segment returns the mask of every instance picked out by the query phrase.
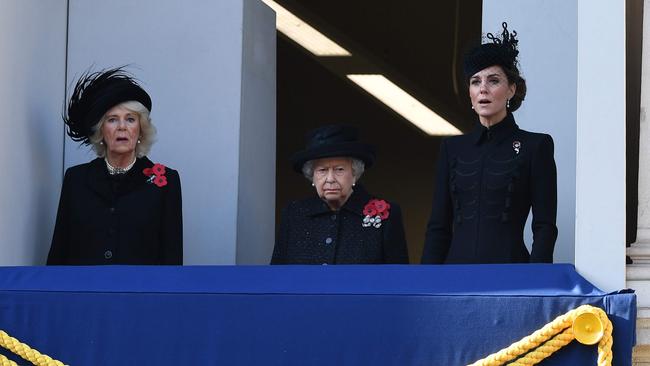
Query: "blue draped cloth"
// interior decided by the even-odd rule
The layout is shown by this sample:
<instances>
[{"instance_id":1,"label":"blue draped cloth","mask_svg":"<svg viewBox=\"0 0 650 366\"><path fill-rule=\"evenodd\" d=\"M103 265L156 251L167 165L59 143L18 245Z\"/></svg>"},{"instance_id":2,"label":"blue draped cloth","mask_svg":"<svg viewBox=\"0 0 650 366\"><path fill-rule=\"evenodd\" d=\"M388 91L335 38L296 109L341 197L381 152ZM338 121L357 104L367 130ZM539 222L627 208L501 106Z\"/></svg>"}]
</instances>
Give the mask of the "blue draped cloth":
<instances>
[{"instance_id":1,"label":"blue draped cloth","mask_svg":"<svg viewBox=\"0 0 650 366\"><path fill-rule=\"evenodd\" d=\"M463 265L291 266L190 266L0 267L0 329L44 353L72 365L466 365L497 351L530 334L558 316L583 304L598 306L607 312L614 325L614 365L631 365L631 354L635 339L636 299L631 290L605 294L580 276L571 265L527 264L523 265ZM596 365L597 347L581 345L574 341L546 360L543 365Z\"/></svg>"}]
</instances>

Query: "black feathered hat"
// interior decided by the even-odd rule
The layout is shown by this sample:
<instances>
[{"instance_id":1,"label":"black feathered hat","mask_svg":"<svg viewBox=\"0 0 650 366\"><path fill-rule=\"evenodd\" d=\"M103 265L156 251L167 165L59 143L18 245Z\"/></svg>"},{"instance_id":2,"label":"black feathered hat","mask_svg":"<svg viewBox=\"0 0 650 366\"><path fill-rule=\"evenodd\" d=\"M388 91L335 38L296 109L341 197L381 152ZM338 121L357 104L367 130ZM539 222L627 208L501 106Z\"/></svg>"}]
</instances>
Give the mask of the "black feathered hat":
<instances>
[{"instance_id":1,"label":"black feathered hat","mask_svg":"<svg viewBox=\"0 0 650 366\"><path fill-rule=\"evenodd\" d=\"M301 172L304 163L310 160L331 157L350 157L357 158L363 161L366 168L370 167L374 163L375 157L375 150L373 146L359 142L358 139L358 131L355 127L346 125L327 125L313 130L307 133L306 138L306 148L294 154L291 158L293 165L293 169L297 172Z\"/></svg>"},{"instance_id":2,"label":"black feathered hat","mask_svg":"<svg viewBox=\"0 0 650 366\"><path fill-rule=\"evenodd\" d=\"M486 37L492 42L482 44L472 49L465 55L464 62L464 73L467 80L477 72L491 66L498 65L508 69L517 69L517 57L519 53L517 48L518 42L516 38L517 32L515 31L509 32L507 28L507 22L502 22L502 29L501 38L496 37L491 33L487 33Z\"/></svg>"},{"instance_id":3,"label":"black feathered hat","mask_svg":"<svg viewBox=\"0 0 650 366\"><path fill-rule=\"evenodd\" d=\"M66 132L74 141L79 141L86 145L90 144L90 138L93 134L92 127L98 123L102 117L110 108L127 101L138 101L151 112L152 102L150 97L139 85L133 77L124 71L122 66L92 73L88 71L81 75L75 86L67 106L67 113L64 114L63 119L68 128Z\"/></svg>"}]
</instances>

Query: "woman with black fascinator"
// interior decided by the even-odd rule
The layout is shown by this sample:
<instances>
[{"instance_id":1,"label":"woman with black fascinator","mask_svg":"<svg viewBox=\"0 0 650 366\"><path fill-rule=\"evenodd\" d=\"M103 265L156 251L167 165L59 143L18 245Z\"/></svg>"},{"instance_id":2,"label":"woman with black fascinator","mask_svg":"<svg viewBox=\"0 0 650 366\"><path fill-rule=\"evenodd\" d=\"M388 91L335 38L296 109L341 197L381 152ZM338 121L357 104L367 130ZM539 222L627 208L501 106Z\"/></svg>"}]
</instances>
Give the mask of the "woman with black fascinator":
<instances>
[{"instance_id":1,"label":"woman with black fascinator","mask_svg":"<svg viewBox=\"0 0 650 366\"><path fill-rule=\"evenodd\" d=\"M47 263L65 265L125 264L182 264L183 248L181 191L179 175L176 171L159 163L155 164L146 157L154 141L155 129L150 118L152 103L150 96L140 86L135 79L120 67L96 72L83 74L77 82L63 117L69 135L73 140L92 147L98 157L90 162L67 169L63 183L53 237Z\"/></svg>"},{"instance_id":2,"label":"woman with black fascinator","mask_svg":"<svg viewBox=\"0 0 650 366\"><path fill-rule=\"evenodd\" d=\"M554 147L551 135L523 131L517 125L513 114L521 105L526 93L526 84L518 69L518 43L516 31L509 32L504 21L500 38L488 32L488 42L473 49L465 56L464 69L472 108L477 115L477 128L469 134L447 138L441 144L432 212L428 223L422 263L489 263L552 262L554 246L557 235L556 220L557 196L556 168L553 155ZM524 226L532 207L533 250L528 252L523 239Z\"/></svg>"}]
</instances>

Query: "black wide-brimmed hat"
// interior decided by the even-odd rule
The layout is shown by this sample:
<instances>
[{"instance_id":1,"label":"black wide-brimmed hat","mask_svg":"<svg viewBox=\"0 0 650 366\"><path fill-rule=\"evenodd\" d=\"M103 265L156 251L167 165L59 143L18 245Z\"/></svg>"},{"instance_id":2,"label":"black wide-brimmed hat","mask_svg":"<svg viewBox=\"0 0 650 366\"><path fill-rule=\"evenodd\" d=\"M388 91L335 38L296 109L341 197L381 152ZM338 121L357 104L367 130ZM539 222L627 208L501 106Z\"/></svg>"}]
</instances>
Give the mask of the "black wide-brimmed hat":
<instances>
[{"instance_id":1,"label":"black wide-brimmed hat","mask_svg":"<svg viewBox=\"0 0 650 366\"><path fill-rule=\"evenodd\" d=\"M139 85L133 77L124 71L122 67L92 72L85 72L79 79L76 84L67 106L67 111L62 118L68 127L66 133L75 141L79 141L86 145L90 144L90 137L93 133L92 127L97 124L105 113L111 108L121 103L129 101L138 101L151 112L152 102L150 96Z\"/></svg>"},{"instance_id":2,"label":"black wide-brimmed hat","mask_svg":"<svg viewBox=\"0 0 650 366\"><path fill-rule=\"evenodd\" d=\"M310 131L306 136L306 148L294 154L291 158L293 169L297 172L301 172L305 162L316 159L331 157L348 157L357 158L363 161L366 168L370 167L374 163L375 157L375 150L373 146L359 142L358 135L358 131L355 127L347 125L327 125Z\"/></svg>"},{"instance_id":3,"label":"black wide-brimmed hat","mask_svg":"<svg viewBox=\"0 0 650 366\"><path fill-rule=\"evenodd\" d=\"M486 36L490 42L482 44L472 49L465 55L464 62L464 74L467 79L485 68L497 65L509 69L516 69L518 64L517 57L519 53L517 48L518 40L514 38L518 35L516 31L509 32L507 28L507 22L502 22L502 28L501 39L488 32Z\"/></svg>"}]
</instances>

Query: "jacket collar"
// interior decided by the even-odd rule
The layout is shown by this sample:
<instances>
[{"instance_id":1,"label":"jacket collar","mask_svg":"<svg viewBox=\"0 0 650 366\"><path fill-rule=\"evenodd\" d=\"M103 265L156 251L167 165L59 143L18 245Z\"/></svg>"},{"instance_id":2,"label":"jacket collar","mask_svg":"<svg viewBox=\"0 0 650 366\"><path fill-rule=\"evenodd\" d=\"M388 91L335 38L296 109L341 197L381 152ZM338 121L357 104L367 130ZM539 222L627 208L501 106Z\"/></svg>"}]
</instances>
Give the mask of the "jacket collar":
<instances>
[{"instance_id":1,"label":"jacket collar","mask_svg":"<svg viewBox=\"0 0 650 366\"><path fill-rule=\"evenodd\" d=\"M111 177L108 172L103 158L97 158L89 163L89 167L86 178L87 185L100 196L109 202L112 201L114 195L112 186ZM131 169L125 174L123 182L123 188L126 192L146 183L147 178L142 172L144 168L153 166L153 163L146 157L141 158L137 158L135 163Z\"/></svg>"},{"instance_id":2,"label":"jacket collar","mask_svg":"<svg viewBox=\"0 0 650 366\"><path fill-rule=\"evenodd\" d=\"M473 133L473 140L476 145L491 142L498 144L502 142L507 137L512 135L519 128L515 121L514 116L509 112L506 117L500 122L488 128L478 123L478 126Z\"/></svg>"},{"instance_id":3,"label":"jacket collar","mask_svg":"<svg viewBox=\"0 0 650 366\"><path fill-rule=\"evenodd\" d=\"M354 188L352 194L340 210L341 211L347 211L362 216L363 209L371 198L369 194L361 184L357 184ZM315 196L307 201L306 205L309 217L333 212L325 202L319 197Z\"/></svg>"}]
</instances>

